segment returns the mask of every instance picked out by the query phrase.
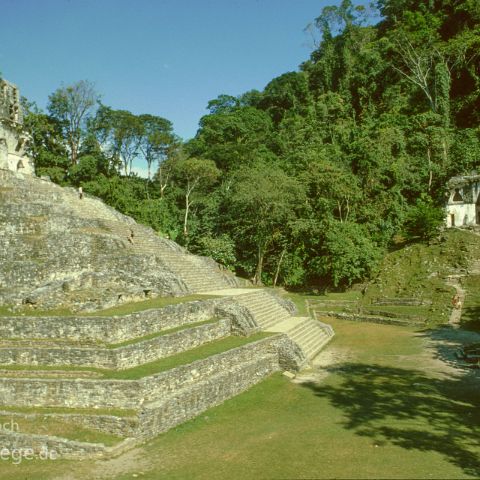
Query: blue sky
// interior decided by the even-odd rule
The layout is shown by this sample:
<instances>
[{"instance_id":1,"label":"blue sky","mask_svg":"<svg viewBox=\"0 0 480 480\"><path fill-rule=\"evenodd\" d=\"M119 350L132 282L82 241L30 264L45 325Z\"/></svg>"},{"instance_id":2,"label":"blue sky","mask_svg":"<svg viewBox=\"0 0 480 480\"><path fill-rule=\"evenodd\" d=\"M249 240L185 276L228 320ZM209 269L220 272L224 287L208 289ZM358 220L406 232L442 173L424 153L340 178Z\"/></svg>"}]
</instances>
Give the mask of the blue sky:
<instances>
[{"instance_id":1,"label":"blue sky","mask_svg":"<svg viewBox=\"0 0 480 480\"><path fill-rule=\"evenodd\" d=\"M223 93L236 95L255 88L260 90L274 77L297 68L311 53L310 39L303 31L304 27L318 16L325 5L338 4L338 0L0 0L0 71L5 78L17 84L23 95L45 109L49 94L61 85L84 79L94 82L105 104L137 113L149 113L162 116L172 121L176 133L186 140L194 136L208 101Z\"/></svg>"}]
</instances>

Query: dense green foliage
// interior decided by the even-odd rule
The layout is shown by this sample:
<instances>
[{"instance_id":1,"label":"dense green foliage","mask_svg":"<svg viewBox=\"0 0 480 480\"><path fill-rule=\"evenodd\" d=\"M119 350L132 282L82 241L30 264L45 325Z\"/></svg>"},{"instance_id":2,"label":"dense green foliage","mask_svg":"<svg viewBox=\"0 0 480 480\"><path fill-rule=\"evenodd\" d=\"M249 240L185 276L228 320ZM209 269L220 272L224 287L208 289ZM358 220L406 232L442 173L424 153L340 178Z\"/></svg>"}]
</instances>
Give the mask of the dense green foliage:
<instances>
[{"instance_id":1,"label":"dense green foliage","mask_svg":"<svg viewBox=\"0 0 480 480\"><path fill-rule=\"evenodd\" d=\"M106 202L200 254L208 255L256 281L293 286L322 285L345 286L370 276L396 236L424 239L435 235L441 219L446 179L455 174L466 173L478 166L480 157L480 4L475 0L378 0L373 12L343 0L339 6L325 8L311 26L318 40L310 58L295 72L288 72L272 80L262 92L252 91L236 96L223 94L208 103L209 114L202 118L196 138L182 144L174 134L169 120L149 115L138 115L104 106L86 112L77 131L66 122L72 112L61 102L64 91L82 92L79 85L52 93L49 116L30 107L26 122L33 133L33 150L37 171L62 184L82 185L85 191L102 197ZM149 180L132 175L132 166L142 159L149 167ZM150 180L150 167L159 167ZM95 95L89 90L86 105Z\"/></svg>"}]
</instances>

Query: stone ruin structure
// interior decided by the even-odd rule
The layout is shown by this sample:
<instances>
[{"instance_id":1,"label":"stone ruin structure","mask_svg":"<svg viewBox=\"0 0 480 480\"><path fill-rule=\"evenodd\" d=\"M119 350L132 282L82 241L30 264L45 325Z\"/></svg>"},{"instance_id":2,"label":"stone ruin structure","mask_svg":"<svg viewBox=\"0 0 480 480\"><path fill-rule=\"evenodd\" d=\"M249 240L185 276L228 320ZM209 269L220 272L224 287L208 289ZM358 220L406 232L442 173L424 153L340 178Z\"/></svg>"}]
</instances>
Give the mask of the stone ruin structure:
<instances>
[{"instance_id":1,"label":"stone ruin structure","mask_svg":"<svg viewBox=\"0 0 480 480\"><path fill-rule=\"evenodd\" d=\"M116 455L207 410L242 392L278 371L295 372L307 365L334 336L332 328L313 317L296 315L295 304L266 290L250 287L210 258L195 256L172 241L158 236L156 232L107 206L100 200L35 176L32 163L25 150L29 138L23 129L18 88L2 79L0 89L0 417L7 415L22 422L22 431L0 430L2 448L29 449L38 454L48 449L65 458L107 457ZM55 433L59 425L79 427L111 437L111 445L82 441ZM126 309L100 310L139 300L147 302L142 308ZM162 303L150 303L154 297L165 297ZM41 432L35 425L42 419Z\"/></svg>"},{"instance_id":2,"label":"stone ruin structure","mask_svg":"<svg viewBox=\"0 0 480 480\"><path fill-rule=\"evenodd\" d=\"M23 117L20 99L19 89L14 85L4 80L0 80L0 169L8 170L24 174L33 175L34 171L33 163L26 153L26 148L30 137L25 131L23 127Z\"/></svg>"},{"instance_id":3,"label":"stone ruin structure","mask_svg":"<svg viewBox=\"0 0 480 480\"><path fill-rule=\"evenodd\" d=\"M112 209L96 198L31 175L23 175L9 169L0 169L0 354L0 415L16 419L23 426L21 431L0 431L2 448L32 449L37 453L48 449L65 458L104 457L118 455L135 445L166 431L239 394L276 372L285 372L287 376L307 365L334 336L332 328L314 317L297 315L293 304L267 290L251 288L211 259L193 255L172 241L159 237L155 231ZM99 432L111 439L111 444L80 441L72 434L77 426L90 432ZM127 313L120 304L143 299L142 307ZM151 297L165 297L162 303L151 303ZM58 433L58 425L63 425L68 433ZM41 418L42 430L36 428Z\"/></svg>"},{"instance_id":4,"label":"stone ruin structure","mask_svg":"<svg viewBox=\"0 0 480 480\"><path fill-rule=\"evenodd\" d=\"M453 177L448 183L449 195L446 207L446 227L456 227L480 225L480 176L475 172L469 175Z\"/></svg>"}]
</instances>

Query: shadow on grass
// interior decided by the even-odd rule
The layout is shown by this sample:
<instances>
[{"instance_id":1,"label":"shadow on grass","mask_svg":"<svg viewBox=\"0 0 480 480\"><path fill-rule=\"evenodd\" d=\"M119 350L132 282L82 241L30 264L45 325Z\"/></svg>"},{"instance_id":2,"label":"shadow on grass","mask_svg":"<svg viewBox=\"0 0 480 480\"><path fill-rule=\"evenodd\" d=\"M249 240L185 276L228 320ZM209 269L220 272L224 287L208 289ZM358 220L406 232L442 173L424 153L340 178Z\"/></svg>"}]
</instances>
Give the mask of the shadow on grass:
<instances>
[{"instance_id":1,"label":"shadow on grass","mask_svg":"<svg viewBox=\"0 0 480 480\"><path fill-rule=\"evenodd\" d=\"M480 306L476 306L472 307L467 307L462 309L462 316L461 323L463 328L480 333Z\"/></svg>"},{"instance_id":2,"label":"shadow on grass","mask_svg":"<svg viewBox=\"0 0 480 480\"><path fill-rule=\"evenodd\" d=\"M463 361L457 357L457 353L461 352L461 348L472 343L480 343L480 333L466 328L455 328L449 325L444 325L437 328L424 330L418 333L419 335L430 340L429 344L436 358L438 358L448 365L471 376L478 376L478 371L472 369Z\"/></svg>"},{"instance_id":3,"label":"shadow on grass","mask_svg":"<svg viewBox=\"0 0 480 480\"><path fill-rule=\"evenodd\" d=\"M343 412L343 423L346 428L354 431L358 435L371 437L373 442L380 446L388 442L405 449L414 449L424 452L435 452L441 454L445 459L461 468L465 473L476 477L480 475L480 413L478 407L479 393L461 380L446 380L432 379L417 371L373 365L350 363L330 370L340 377L340 383L332 385L304 384L318 396L326 399L334 406Z\"/></svg>"}]
</instances>

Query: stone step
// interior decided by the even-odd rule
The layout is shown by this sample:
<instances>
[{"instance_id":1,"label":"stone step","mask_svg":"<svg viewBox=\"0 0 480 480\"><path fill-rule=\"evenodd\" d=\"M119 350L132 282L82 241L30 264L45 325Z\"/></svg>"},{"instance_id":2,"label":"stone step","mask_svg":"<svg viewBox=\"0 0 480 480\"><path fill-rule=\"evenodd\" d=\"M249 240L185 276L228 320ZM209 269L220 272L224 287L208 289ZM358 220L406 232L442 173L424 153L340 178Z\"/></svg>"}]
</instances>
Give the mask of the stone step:
<instances>
[{"instance_id":1,"label":"stone step","mask_svg":"<svg viewBox=\"0 0 480 480\"><path fill-rule=\"evenodd\" d=\"M309 335L303 337L303 339L296 339L297 342L307 351L316 345L323 343L323 341L326 335L323 331L315 330L317 329L313 329L309 333Z\"/></svg>"},{"instance_id":2,"label":"stone step","mask_svg":"<svg viewBox=\"0 0 480 480\"><path fill-rule=\"evenodd\" d=\"M261 327L265 329L267 329L274 328L276 324L277 325L281 323L285 320L289 318L290 317L284 316L280 317L274 316L268 319L264 319L259 321Z\"/></svg>"},{"instance_id":3,"label":"stone step","mask_svg":"<svg viewBox=\"0 0 480 480\"><path fill-rule=\"evenodd\" d=\"M254 310L260 311L267 308L272 309L281 310L285 311L289 313L286 309L273 298L272 297L268 298L263 297L259 298L251 299L244 299L242 294L242 296L238 297L238 303Z\"/></svg>"},{"instance_id":4,"label":"stone step","mask_svg":"<svg viewBox=\"0 0 480 480\"><path fill-rule=\"evenodd\" d=\"M225 337L229 336L231 331L231 320L222 319L217 321L194 326L187 326L174 332L161 335L148 339L140 339L136 342L114 348L98 347L83 348L78 346L43 346L40 349L37 345L0 348L0 365L53 367L97 368L111 370L121 370L134 367L175 355Z\"/></svg>"},{"instance_id":5,"label":"stone step","mask_svg":"<svg viewBox=\"0 0 480 480\"><path fill-rule=\"evenodd\" d=\"M254 312L256 311L248 308L250 307L245 307L252 313L254 317L260 321L265 322L274 321L288 318L290 315L286 312L279 312L268 310L268 309L262 312Z\"/></svg>"},{"instance_id":6,"label":"stone step","mask_svg":"<svg viewBox=\"0 0 480 480\"><path fill-rule=\"evenodd\" d=\"M302 340L306 336L310 334L311 334L312 330L316 330L308 320L307 320L294 329L288 332L289 336L296 341L298 340Z\"/></svg>"},{"instance_id":7,"label":"stone step","mask_svg":"<svg viewBox=\"0 0 480 480\"><path fill-rule=\"evenodd\" d=\"M274 372L279 369L276 347L277 338L273 336L268 338L253 341L235 348L229 348L219 353L185 364L179 364L175 367L132 380L109 378L80 378L79 370L61 372L61 377L48 378L49 371L38 377L35 371L28 371L25 377L12 377L0 376L0 405L15 405L19 407L97 408L106 409L112 408L129 409L138 409L139 406L163 401L182 389L189 388L201 382L208 382L216 388L215 376L229 373L242 368L247 362L267 356ZM257 372L248 372L245 377L249 381L255 380ZM233 380L230 388L236 388L236 384ZM16 374L22 371L16 370Z\"/></svg>"},{"instance_id":8,"label":"stone step","mask_svg":"<svg viewBox=\"0 0 480 480\"><path fill-rule=\"evenodd\" d=\"M239 302L246 305L257 306L269 305L272 306L274 305L279 307L284 308L277 300L275 297L269 295L249 294L244 294L237 297Z\"/></svg>"},{"instance_id":9,"label":"stone step","mask_svg":"<svg viewBox=\"0 0 480 480\"><path fill-rule=\"evenodd\" d=\"M310 320L309 323L308 328L304 329L300 335L295 335L291 337L302 349L309 360L314 356L331 340L332 336L329 332L319 326L314 320Z\"/></svg>"}]
</instances>

